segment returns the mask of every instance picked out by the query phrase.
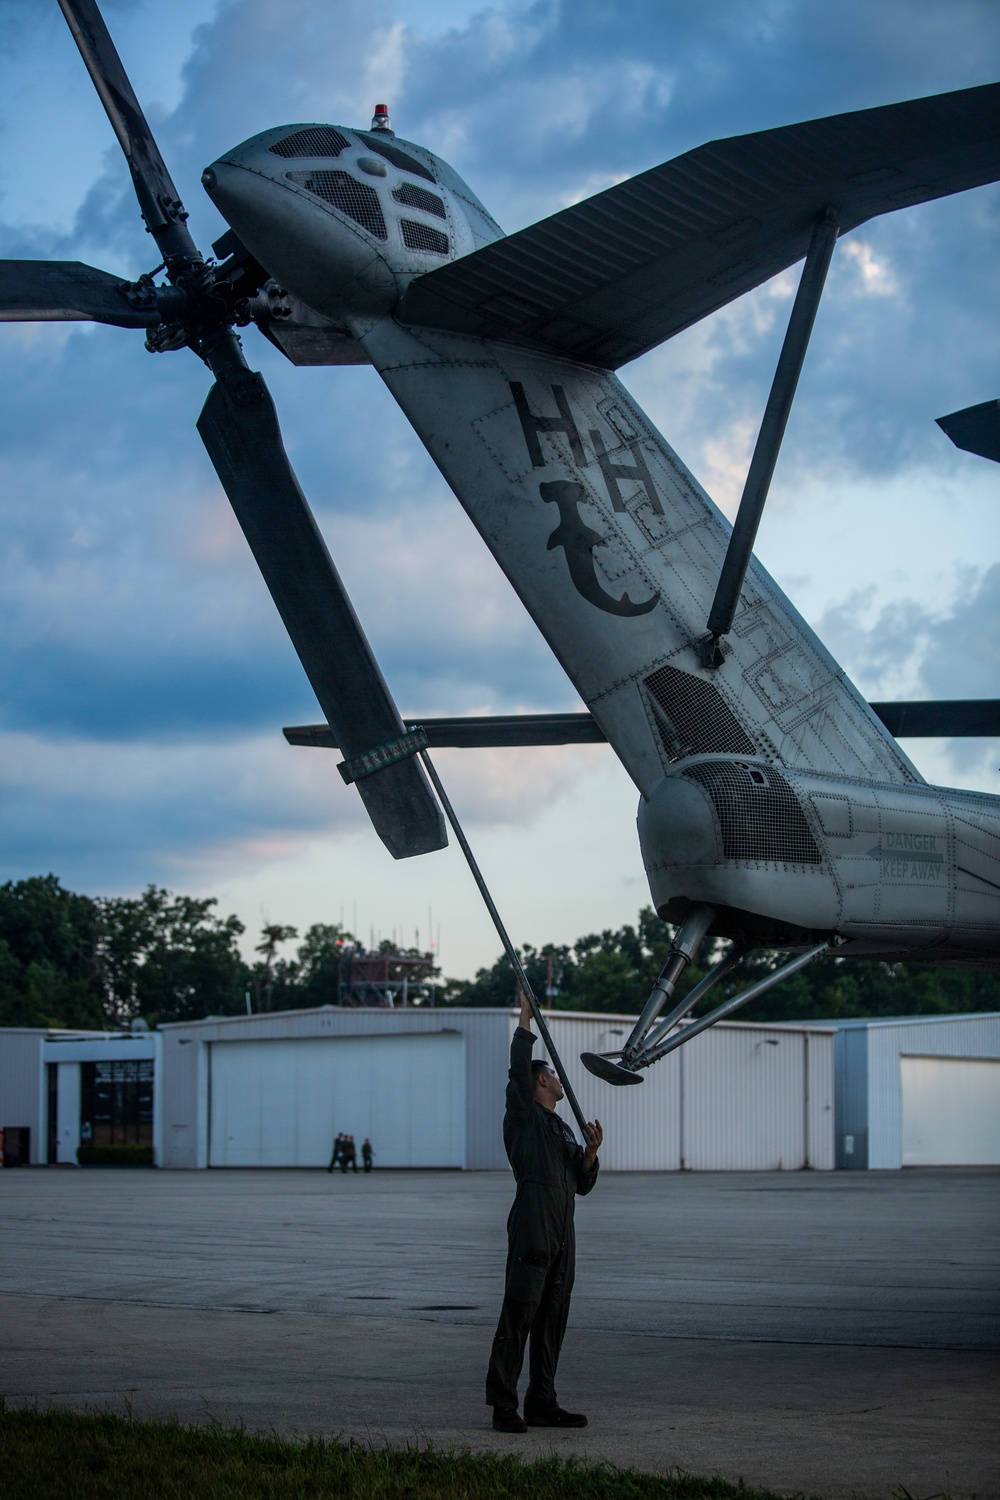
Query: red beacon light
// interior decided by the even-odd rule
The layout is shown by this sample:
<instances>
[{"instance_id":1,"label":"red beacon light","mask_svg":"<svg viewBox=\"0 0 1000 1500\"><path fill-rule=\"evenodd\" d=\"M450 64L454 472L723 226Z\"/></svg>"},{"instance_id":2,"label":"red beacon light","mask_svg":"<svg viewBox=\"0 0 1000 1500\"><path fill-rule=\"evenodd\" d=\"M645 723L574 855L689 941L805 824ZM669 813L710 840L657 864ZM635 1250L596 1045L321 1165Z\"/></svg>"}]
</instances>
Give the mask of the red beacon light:
<instances>
[{"instance_id":1,"label":"red beacon light","mask_svg":"<svg viewBox=\"0 0 1000 1500\"><path fill-rule=\"evenodd\" d=\"M392 134L392 129L387 106L384 103L380 104L376 104L371 126L372 131L381 131Z\"/></svg>"}]
</instances>

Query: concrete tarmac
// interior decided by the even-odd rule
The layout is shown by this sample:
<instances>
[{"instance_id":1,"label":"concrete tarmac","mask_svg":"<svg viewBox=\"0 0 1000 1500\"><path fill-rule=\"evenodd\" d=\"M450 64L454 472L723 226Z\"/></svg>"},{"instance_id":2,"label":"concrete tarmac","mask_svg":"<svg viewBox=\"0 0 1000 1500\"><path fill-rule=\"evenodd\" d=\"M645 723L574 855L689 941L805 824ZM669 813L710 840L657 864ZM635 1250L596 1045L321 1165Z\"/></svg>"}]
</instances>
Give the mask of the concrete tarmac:
<instances>
[{"instance_id":1,"label":"concrete tarmac","mask_svg":"<svg viewBox=\"0 0 1000 1500\"><path fill-rule=\"evenodd\" d=\"M955 1170L876 1174L609 1174L578 1208L579 1276L560 1374L560 1397L592 1417L586 1431L503 1437L490 1431L481 1385L502 1284L505 1218L513 1186L507 1174L262 1172L160 1173L151 1171L49 1169L0 1173L0 1384L7 1401L118 1409L198 1420L244 1421L253 1428L507 1451L578 1453L660 1473L675 1467L790 1493L890 1497L902 1485L913 1495L1000 1497L996 1436L1000 1327L996 1276L1000 1173Z\"/></svg>"}]
</instances>

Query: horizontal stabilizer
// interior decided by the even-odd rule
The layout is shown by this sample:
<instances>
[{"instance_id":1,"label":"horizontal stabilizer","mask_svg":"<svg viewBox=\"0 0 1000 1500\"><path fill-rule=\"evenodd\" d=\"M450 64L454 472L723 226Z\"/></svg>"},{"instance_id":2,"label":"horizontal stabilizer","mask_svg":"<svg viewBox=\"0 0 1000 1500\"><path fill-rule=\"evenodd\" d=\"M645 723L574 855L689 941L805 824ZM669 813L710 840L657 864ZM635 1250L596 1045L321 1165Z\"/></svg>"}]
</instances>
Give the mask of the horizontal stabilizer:
<instances>
[{"instance_id":1,"label":"horizontal stabilizer","mask_svg":"<svg viewBox=\"0 0 1000 1500\"><path fill-rule=\"evenodd\" d=\"M979 699L975 700L927 700L872 703L871 707L892 735L898 738L959 737L1000 737L1000 699Z\"/></svg>"},{"instance_id":2,"label":"horizontal stabilizer","mask_svg":"<svg viewBox=\"0 0 1000 1500\"><path fill-rule=\"evenodd\" d=\"M996 462L1000 462L1000 400L991 400L936 419L937 423L957 447Z\"/></svg>"},{"instance_id":3,"label":"horizontal stabilizer","mask_svg":"<svg viewBox=\"0 0 1000 1500\"><path fill-rule=\"evenodd\" d=\"M1000 85L992 84L708 143L414 280L401 302L399 320L513 343L615 370L804 257L817 219L825 209L834 208L842 233L884 213L992 182L1000 176Z\"/></svg>"},{"instance_id":4,"label":"horizontal stabilizer","mask_svg":"<svg viewBox=\"0 0 1000 1500\"><path fill-rule=\"evenodd\" d=\"M404 720L407 730L424 729L430 747L490 748L557 745L606 742L606 737L589 713L559 713L415 719ZM989 737L1000 735L1000 700L932 700L870 704L873 711L891 733L898 737ZM340 749L338 737L328 724L284 728L284 736L291 745Z\"/></svg>"},{"instance_id":5,"label":"horizontal stabilizer","mask_svg":"<svg viewBox=\"0 0 1000 1500\"><path fill-rule=\"evenodd\" d=\"M0 322L23 321L91 321L129 328L142 328L157 324L161 318L154 298L150 298L149 306L140 309L130 305L122 291L130 284L121 278L79 262L16 260L0 260Z\"/></svg>"},{"instance_id":6,"label":"horizontal stabilizer","mask_svg":"<svg viewBox=\"0 0 1000 1500\"><path fill-rule=\"evenodd\" d=\"M408 730L419 727L425 731L429 747L485 748L590 743L606 743L606 737L589 713L538 714L474 716L404 721ZM322 748L341 748L330 725L286 727L283 732L289 744Z\"/></svg>"}]
</instances>

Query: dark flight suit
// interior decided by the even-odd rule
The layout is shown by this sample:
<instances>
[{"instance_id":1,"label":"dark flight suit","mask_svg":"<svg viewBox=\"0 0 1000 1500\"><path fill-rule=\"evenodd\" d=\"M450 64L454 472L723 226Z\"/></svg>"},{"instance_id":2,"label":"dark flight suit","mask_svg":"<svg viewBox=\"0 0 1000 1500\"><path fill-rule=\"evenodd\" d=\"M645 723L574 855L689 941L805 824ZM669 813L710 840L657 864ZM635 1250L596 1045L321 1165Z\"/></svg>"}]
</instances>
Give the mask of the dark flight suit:
<instances>
[{"instance_id":1,"label":"dark flight suit","mask_svg":"<svg viewBox=\"0 0 1000 1500\"><path fill-rule=\"evenodd\" d=\"M508 1218L508 1252L504 1300L493 1345L486 1383L486 1403L492 1406L518 1407L517 1385L530 1332L529 1383L524 1410L544 1411L556 1405L555 1372L565 1331L575 1271L574 1196L588 1194L596 1183L599 1167L587 1172L583 1166L583 1151L561 1118L535 1101L531 1057L535 1036L519 1026L513 1035L503 1131L505 1148L517 1181L516 1197Z\"/></svg>"}]
</instances>

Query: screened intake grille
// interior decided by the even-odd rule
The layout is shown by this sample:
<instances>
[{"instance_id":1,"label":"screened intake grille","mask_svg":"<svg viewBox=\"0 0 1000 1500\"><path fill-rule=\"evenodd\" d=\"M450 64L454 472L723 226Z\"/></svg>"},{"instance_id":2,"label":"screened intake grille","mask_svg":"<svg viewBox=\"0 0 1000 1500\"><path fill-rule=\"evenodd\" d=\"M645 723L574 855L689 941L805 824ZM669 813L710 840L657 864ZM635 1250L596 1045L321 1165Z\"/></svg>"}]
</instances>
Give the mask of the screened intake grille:
<instances>
[{"instance_id":1,"label":"screened intake grille","mask_svg":"<svg viewBox=\"0 0 1000 1500\"><path fill-rule=\"evenodd\" d=\"M425 211L442 219L446 219L446 211L442 199L435 194L410 183L403 183L393 191L392 197L398 202L407 206Z\"/></svg>"},{"instance_id":2,"label":"screened intake grille","mask_svg":"<svg viewBox=\"0 0 1000 1500\"><path fill-rule=\"evenodd\" d=\"M645 679L664 747L670 760L677 761L691 754L720 753L755 755L757 749L717 689L704 679L665 666Z\"/></svg>"},{"instance_id":3,"label":"screened intake grille","mask_svg":"<svg viewBox=\"0 0 1000 1500\"><path fill-rule=\"evenodd\" d=\"M747 767L725 762L708 762L686 768L681 775L705 787L719 815L725 859L811 865L821 864L821 856L801 808L786 780L774 768L755 765Z\"/></svg>"},{"instance_id":4,"label":"screened intake grille","mask_svg":"<svg viewBox=\"0 0 1000 1500\"><path fill-rule=\"evenodd\" d=\"M403 240L407 248L446 256L449 251L449 240L447 235L427 225L406 219L400 219Z\"/></svg>"},{"instance_id":5,"label":"screened intake grille","mask_svg":"<svg viewBox=\"0 0 1000 1500\"><path fill-rule=\"evenodd\" d=\"M300 130L274 143L268 148L269 152L284 158L335 157L349 145L349 141L341 133L330 127L320 126Z\"/></svg>"},{"instance_id":6,"label":"screened intake grille","mask_svg":"<svg viewBox=\"0 0 1000 1500\"><path fill-rule=\"evenodd\" d=\"M359 139L368 147L400 169L423 178L428 181L435 182L433 174L420 162L398 148L385 141L378 135L359 133Z\"/></svg>"},{"instance_id":7,"label":"screened intake grille","mask_svg":"<svg viewBox=\"0 0 1000 1500\"><path fill-rule=\"evenodd\" d=\"M359 182L345 171L320 171L310 172L294 172L287 174L289 179L323 199L360 224L373 235L383 240L387 239L387 230L377 192L370 186Z\"/></svg>"}]
</instances>

